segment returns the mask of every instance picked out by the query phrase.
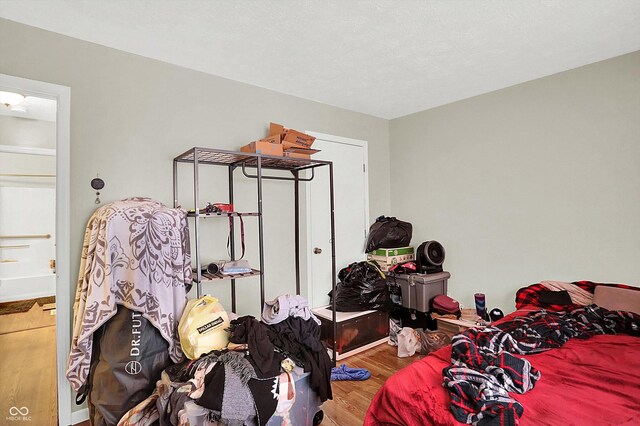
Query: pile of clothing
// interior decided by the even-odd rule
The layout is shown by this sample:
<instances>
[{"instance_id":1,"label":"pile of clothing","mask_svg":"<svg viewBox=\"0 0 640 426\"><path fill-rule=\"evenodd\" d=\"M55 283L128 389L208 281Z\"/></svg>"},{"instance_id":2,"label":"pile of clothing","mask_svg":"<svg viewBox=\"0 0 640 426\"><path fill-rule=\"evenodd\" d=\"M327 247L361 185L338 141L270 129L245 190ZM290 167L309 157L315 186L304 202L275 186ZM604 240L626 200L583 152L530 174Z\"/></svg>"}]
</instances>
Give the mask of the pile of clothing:
<instances>
[{"instance_id":1,"label":"pile of clothing","mask_svg":"<svg viewBox=\"0 0 640 426\"><path fill-rule=\"evenodd\" d=\"M274 414L283 418L282 425L290 424L288 415L295 399L294 380L295 373L309 372L310 387L322 402L332 397L330 381L331 363L325 344L320 341L320 322L310 310L305 299L299 296L284 295L265 304L261 321L251 316L244 316L231 320L229 330L229 344L225 349L212 351L195 359L180 363L165 369L152 395L127 413L119 422L119 426L160 424L165 425L265 425Z\"/></svg>"}]
</instances>

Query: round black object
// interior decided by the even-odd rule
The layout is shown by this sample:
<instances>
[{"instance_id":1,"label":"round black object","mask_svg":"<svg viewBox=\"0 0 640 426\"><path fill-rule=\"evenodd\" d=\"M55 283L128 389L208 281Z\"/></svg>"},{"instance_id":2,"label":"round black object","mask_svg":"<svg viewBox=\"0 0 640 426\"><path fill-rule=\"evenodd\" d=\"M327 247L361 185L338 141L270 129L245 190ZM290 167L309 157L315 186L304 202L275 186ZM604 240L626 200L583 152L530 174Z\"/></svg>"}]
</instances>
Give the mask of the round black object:
<instances>
[{"instance_id":1,"label":"round black object","mask_svg":"<svg viewBox=\"0 0 640 426\"><path fill-rule=\"evenodd\" d=\"M321 411L316 412L313 419L313 425L316 426L320 425L322 422L324 418L324 414L323 410L319 410Z\"/></svg>"},{"instance_id":2,"label":"round black object","mask_svg":"<svg viewBox=\"0 0 640 426\"><path fill-rule=\"evenodd\" d=\"M439 266L443 264L445 257L445 251L443 247L439 242L435 241L428 241L424 243L423 242L424 246L420 255L424 256L426 261L432 265Z\"/></svg>"},{"instance_id":3,"label":"round black object","mask_svg":"<svg viewBox=\"0 0 640 426\"><path fill-rule=\"evenodd\" d=\"M504 316L503 312L499 309L497 308L495 308L490 311L489 316L492 322L503 318Z\"/></svg>"},{"instance_id":4,"label":"round black object","mask_svg":"<svg viewBox=\"0 0 640 426\"><path fill-rule=\"evenodd\" d=\"M104 188L105 184L103 180L101 178L97 177L91 180L91 187L95 190L100 190Z\"/></svg>"}]
</instances>

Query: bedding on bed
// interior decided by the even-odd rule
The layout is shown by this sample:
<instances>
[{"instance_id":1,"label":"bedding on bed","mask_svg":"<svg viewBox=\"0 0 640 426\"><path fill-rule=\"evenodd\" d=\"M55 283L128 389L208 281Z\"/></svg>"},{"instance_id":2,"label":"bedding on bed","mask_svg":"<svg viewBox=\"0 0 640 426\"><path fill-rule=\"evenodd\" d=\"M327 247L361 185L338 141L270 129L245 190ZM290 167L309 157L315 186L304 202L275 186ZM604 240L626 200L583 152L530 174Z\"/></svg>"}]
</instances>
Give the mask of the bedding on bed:
<instances>
[{"instance_id":1,"label":"bedding on bed","mask_svg":"<svg viewBox=\"0 0 640 426\"><path fill-rule=\"evenodd\" d=\"M451 410L458 421L469 424L488 425L515 425L523 412L522 405L509 396L509 392L525 393L533 389L541 374L528 360L516 355L538 353L562 346L570 339L585 339L601 334L627 334L640 337L640 317L630 313L606 310L595 305L585 307L566 312L548 312L544 310L532 313L492 327L474 328L455 336L452 341L452 366L443 369L445 387L449 390L451 398Z\"/></svg>"},{"instance_id":2,"label":"bedding on bed","mask_svg":"<svg viewBox=\"0 0 640 426\"><path fill-rule=\"evenodd\" d=\"M553 313L548 310L531 312L525 309L537 308L539 293L550 289L541 283L518 291L519 307L525 308L509 315L489 330L475 330L454 338L453 346L448 346L412 364L390 378L374 397L365 419L364 425L460 425L452 412L458 410L458 417L464 421L491 424L492 418L499 424L548 425L610 424L614 425L637 424L640 417L640 340L639 317L633 314L607 311L594 305L586 307L575 305L550 308L567 312ZM451 365L452 359L485 365L485 370L457 371L466 364ZM591 294L597 283L586 282L569 283ZM470 346L476 339L487 344L493 352L477 346ZM449 387L453 390L453 401L443 384L443 370ZM492 363L490 370L495 373L487 378L486 368ZM617 287L637 289L624 285L611 285ZM634 335L608 334L626 332ZM480 409L486 410L481 416L477 414ZM464 384L465 379L476 386ZM566 287L554 291L567 291ZM511 354L499 350L510 350Z\"/></svg>"}]
</instances>

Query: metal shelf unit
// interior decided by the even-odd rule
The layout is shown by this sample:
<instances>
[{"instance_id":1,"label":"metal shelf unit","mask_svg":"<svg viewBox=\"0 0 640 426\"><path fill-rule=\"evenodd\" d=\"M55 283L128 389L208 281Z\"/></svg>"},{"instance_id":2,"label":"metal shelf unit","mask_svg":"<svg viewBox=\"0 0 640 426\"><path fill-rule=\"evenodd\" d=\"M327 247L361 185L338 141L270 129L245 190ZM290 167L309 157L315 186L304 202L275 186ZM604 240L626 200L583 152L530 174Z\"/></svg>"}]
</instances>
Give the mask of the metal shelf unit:
<instances>
[{"instance_id":1,"label":"metal shelf unit","mask_svg":"<svg viewBox=\"0 0 640 426\"><path fill-rule=\"evenodd\" d=\"M232 312L236 312L236 294L235 279L241 276L204 276L201 269L200 230L200 218L217 217L256 216L258 221L259 269L243 276L260 276L260 295L261 309L265 302L263 221L262 208L262 194L263 180L285 180L294 182L295 270L296 294L300 294L300 236L299 187L300 183L312 180L315 176L315 167L329 167L330 211L330 232L332 267L332 290L335 295L337 273L336 268L335 243L334 199L333 163L328 161L282 157L198 147L194 147L173 159L173 191L174 207L178 207L178 178L177 173L178 163L188 163L193 165L194 209L187 215L194 218L195 253L197 296L202 296L202 282L221 279L231 279ZM234 204L234 171L239 168L246 177L256 179L257 187L257 212L249 213L198 213L200 205L199 190L199 165L209 165L226 166L228 170L228 203ZM230 258L235 261L235 245L234 220L230 220ZM265 169L290 171L293 176L271 176L262 174ZM337 323L336 323L335 296L333 302L333 348L336 348ZM300 177L300 171L311 170L311 177ZM332 361L336 362L335 350ZM250 173L251 168L255 170L255 174Z\"/></svg>"}]
</instances>

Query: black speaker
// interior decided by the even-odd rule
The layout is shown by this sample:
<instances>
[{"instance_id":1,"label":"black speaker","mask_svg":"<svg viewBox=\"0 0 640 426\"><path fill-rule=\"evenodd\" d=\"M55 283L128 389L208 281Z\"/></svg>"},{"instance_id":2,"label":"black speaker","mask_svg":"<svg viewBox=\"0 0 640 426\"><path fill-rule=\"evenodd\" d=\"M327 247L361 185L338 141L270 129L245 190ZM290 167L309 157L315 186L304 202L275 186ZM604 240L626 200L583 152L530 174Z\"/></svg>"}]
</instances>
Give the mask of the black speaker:
<instances>
[{"instance_id":1,"label":"black speaker","mask_svg":"<svg viewBox=\"0 0 640 426\"><path fill-rule=\"evenodd\" d=\"M428 273L426 274L443 272L443 265L445 258L445 251L442 245L438 241L425 241L419 245L416 254L416 260L417 268L420 273Z\"/></svg>"}]
</instances>

